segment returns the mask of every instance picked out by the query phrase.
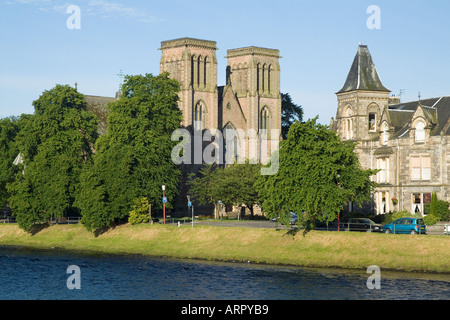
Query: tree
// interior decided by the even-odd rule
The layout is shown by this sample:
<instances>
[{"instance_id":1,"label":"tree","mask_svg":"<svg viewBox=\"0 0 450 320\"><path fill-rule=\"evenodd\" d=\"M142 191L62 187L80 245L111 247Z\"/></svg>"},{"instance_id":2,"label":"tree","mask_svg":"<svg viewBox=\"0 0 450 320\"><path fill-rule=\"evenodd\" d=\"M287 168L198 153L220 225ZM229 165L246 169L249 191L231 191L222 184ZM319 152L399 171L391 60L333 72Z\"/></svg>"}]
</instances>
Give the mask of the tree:
<instances>
[{"instance_id":1,"label":"tree","mask_svg":"<svg viewBox=\"0 0 450 320\"><path fill-rule=\"evenodd\" d=\"M282 100L282 135L283 139L287 139L288 132L291 125L297 122L302 122L303 118L303 108L300 106L295 104L292 99L288 93L284 94L281 94Z\"/></svg>"},{"instance_id":2,"label":"tree","mask_svg":"<svg viewBox=\"0 0 450 320\"><path fill-rule=\"evenodd\" d=\"M450 203L446 201L440 200L438 198L436 193L433 193L431 198L431 202L430 203L425 205L425 212L429 215L433 216L437 218L437 220L444 221L449 219L450 217L450 208L449 210Z\"/></svg>"},{"instance_id":3,"label":"tree","mask_svg":"<svg viewBox=\"0 0 450 320\"><path fill-rule=\"evenodd\" d=\"M148 222L150 218L149 215L149 203L147 198L143 197L142 198L136 199L132 210L129 215L129 220L128 220L130 224L138 224Z\"/></svg>"},{"instance_id":4,"label":"tree","mask_svg":"<svg viewBox=\"0 0 450 320\"><path fill-rule=\"evenodd\" d=\"M261 173L261 164L251 164L247 162L244 164L234 164L223 169L219 183L219 187L221 191L223 202L228 205L238 206L245 205L250 211L252 219L254 214L254 206L260 203L260 198L256 187L256 183Z\"/></svg>"},{"instance_id":5,"label":"tree","mask_svg":"<svg viewBox=\"0 0 450 320\"><path fill-rule=\"evenodd\" d=\"M93 146L97 136L97 121L95 115L90 112L86 111L86 104L84 96L69 86L57 85L56 87L43 93L33 104L36 112L32 115L23 115L20 120L20 130L16 138L18 150L23 157L24 163L20 167L14 181L7 186L10 193L10 201L13 212L20 227L28 231L33 224L46 221L52 217L57 218L79 211L73 206L76 191L82 166L91 160Z\"/></svg>"},{"instance_id":6,"label":"tree","mask_svg":"<svg viewBox=\"0 0 450 320\"><path fill-rule=\"evenodd\" d=\"M177 195L179 180L181 173L179 167L174 164L171 159L171 153L176 144L171 139L172 132L179 128L182 121L182 115L178 105L179 82L169 78L168 73L157 76L149 75L126 76L122 90L122 94L119 100L109 105L108 127L106 135L99 138L96 145L97 152L93 158L93 163L85 166L84 171L93 171L93 175L85 174L76 203L82 210L82 223L90 230L106 227L113 221L117 219L126 219L136 199L144 197L157 208L162 208L162 195L161 186L165 183L169 209ZM100 210L91 208L89 190L95 190L101 187L95 204Z\"/></svg>"},{"instance_id":7,"label":"tree","mask_svg":"<svg viewBox=\"0 0 450 320\"><path fill-rule=\"evenodd\" d=\"M219 200L226 206L240 206L244 205L250 209L253 218L253 211L254 205L259 204L259 195L256 189L255 184L259 176L261 169L260 164L249 164L248 162L244 164L235 164L224 167L220 167L216 165L206 165L199 170L198 176L191 175L191 181L189 182L190 192L200 205L217 205Z\"/></svg>"},{"instance_id":8,"label":"tree","mask_svg":"<svg viewBox=\"0 0 450 320\"><path fill-rule=\"evenodd\" d=\"M282 221L288 224L288 212L295 211L307 229L311 228L316 220L329 222L334 220L344 204L351 200L359 205L370 199L370 195L375 185L369 178L377 172L372 170L363 170L354 151L355 144L350 142L341 142L338 136L326 126L315 123L318 118L302 123L298 122L292 125L287 139L280 144L278 173L272 176L261 176L258 182L258 187L262 201L262 209L269 218L275 218L280 216ZM300 214L304 211L305 215Z\"/></svg>"},{"instance_id":9,"label":"tree","mask_svg":"<svg viewBox=\"0 0 450 320\"><path fill-rule=\"evenodd\" d=\"M10 195L6 188L6 185L14 180L15 173L17 173L17 167L13 165L14 159L18 156L19 152L15 142L15 140L19 130L18 120L15 118L6 118L4 119L0 119L0 153L2 157L2 161L0 163L0 208L5 207L9 201Z\"/></svg>"}]
</instances>

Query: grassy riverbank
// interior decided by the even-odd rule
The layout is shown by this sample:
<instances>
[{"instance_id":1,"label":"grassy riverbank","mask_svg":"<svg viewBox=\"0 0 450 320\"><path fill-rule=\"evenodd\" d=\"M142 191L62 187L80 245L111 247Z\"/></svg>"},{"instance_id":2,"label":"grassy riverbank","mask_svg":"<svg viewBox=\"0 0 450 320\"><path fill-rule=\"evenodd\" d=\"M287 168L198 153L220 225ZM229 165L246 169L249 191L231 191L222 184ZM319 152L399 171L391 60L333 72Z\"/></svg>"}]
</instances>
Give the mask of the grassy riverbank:
<instances>
[{"instance_id":1,"label":"grassy riverbank","mask_svg":"<svg viewBox=\"0 0 450 320\"><path fill-rule=\"evenodd\" d=\"M229 228L198 226L194 228L157 225L125 225L119 226L97 237L86 231L82 225L55 225L42 230L33 236L19 229L17 225L0 225L0 245L11 245L38 248L58 248L116 254L139 254L151 256L241 262L292 265L310 267L322 267L364 269L371 265L376 265L385 270L394 270L422 272L450 273L450 237L440 236L389 235L372 233L324 232L310 232L305 238L301 232L296 235L287 234L287 231L277 231L273 229Z\"/></svg>"}]
</instances>

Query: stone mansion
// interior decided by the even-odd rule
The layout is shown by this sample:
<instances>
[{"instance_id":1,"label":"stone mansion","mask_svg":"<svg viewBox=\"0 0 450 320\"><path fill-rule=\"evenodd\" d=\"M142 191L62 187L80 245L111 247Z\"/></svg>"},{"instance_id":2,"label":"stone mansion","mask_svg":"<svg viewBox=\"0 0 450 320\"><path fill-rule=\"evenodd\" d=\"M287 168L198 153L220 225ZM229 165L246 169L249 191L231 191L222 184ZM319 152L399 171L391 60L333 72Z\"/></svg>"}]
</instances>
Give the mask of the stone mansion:
<instances>
[{"instance_id":1,"label":"stone mansion","mask_svg":"<svg viewBox=\"0 0 450 320\"><path fill-rule=\"evenodd\" d=\"M403 103L390 95L390 91L383 86L367 46L360 45L343 88L337 94L338 106L336 119L332 119L331 128L335 130L342 140L350 140L357 143L356 150L363 169L379 169L378 174L372 178L380 185L375 191L369 209L378 214L406 210L411 212L424 214L424 205L430 202L432 193L436 193L440 200L450 201L450 96L446 96ZM349 211L355 210L350 202Z\"/></svg>"}]
</instances>

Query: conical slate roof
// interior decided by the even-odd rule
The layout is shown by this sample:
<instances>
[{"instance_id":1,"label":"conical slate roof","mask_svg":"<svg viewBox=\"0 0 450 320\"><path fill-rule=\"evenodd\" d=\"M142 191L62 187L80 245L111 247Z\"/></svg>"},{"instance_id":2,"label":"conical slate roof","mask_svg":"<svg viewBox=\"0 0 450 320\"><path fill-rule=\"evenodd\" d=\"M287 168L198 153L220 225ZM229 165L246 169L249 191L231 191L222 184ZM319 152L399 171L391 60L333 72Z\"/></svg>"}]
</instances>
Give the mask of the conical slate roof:
<instances>
[{"instance_id":1,"label":"conical slate roof","mask_svg":"<svg viewBox=\"0 0 450 320\"><path fill-rule=\"evenodd\" d=\"M391 92L387 88L383 86L370 53L366 45L359 45L358 51L356 55L353 63L344 86L338 93L342 93L357 90L382 91L387 92Z\"/></svg>"}]
</instances>

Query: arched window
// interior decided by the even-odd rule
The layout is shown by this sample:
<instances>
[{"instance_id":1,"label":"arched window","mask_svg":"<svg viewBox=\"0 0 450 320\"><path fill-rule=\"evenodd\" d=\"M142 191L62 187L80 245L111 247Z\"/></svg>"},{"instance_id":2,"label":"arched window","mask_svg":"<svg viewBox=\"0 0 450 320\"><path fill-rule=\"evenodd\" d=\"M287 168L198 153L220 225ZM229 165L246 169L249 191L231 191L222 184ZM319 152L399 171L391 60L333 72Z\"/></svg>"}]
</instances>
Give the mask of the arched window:
<instances>
[{"instance_id":1,"label":"arched window","mask_svg":"<svg viewBox=\"0 0 450 320\"><path fill-rule=\"evenodd\" d=\"M206 88L207 85L207 79L208 71L207 73L208 67L208 57L205 57L204 62L203 73L204 71L203 79L203 83Z\"/></svg>"},{"instance_id":2,"label":"arched window","mask_svg":"<svg viewBox=\"0 0 450 320\"><path fill-rule=\"evenodd\" d=\"M266 76L267 70L266 64L264 64L262 70L262 82L261 80L262 86L262 92L265 92L267 88L266 86L267 74Z\"/></svg>"},{"instance_id":3,"label":"arched window","mask_svg":"<svg viewBox=\"0 0 450 320\"><path fill-rule=\"evenodd\" d=\"M353 139L353 117L353 112L350 106L347 106L343 115L345 118L344 120L343 118L344 128L344 134L346 139L349 140Z\"/></svg>"},{"instance_id":4,"label":"arched window","mask_svg":"<svg viewBox=\"0 0 450 320\"><path fill-rule=\"evenodd\" d=\"M267 134L267 133L270 128L269 129L270 123L270 113L268 108L266 107L264 107L261 112L260 117L260 130L262 135Z\"/></svg>"},{"instance_id":5,"label":"arched window","mask_svg":"<svg viewBox=\"0 0 450 320\"><path fill-rule=\"evenodd\" d=\"M346 119L346 136L347 140L349 140L353 139L353 123L352 119Z\"/></svg>"},{"instance_id":6,"label":"arched window","mask_svg":"<svg viewBox=\"0 0 450 320\"><path fill-rule=\"evenodd\" d=\"M234 126L230 123L228 123L225 127L223 131L224 131L224 139L226 148L225 151L225 163L228 164L232 164L237 163L239 158L238 149L238 139L237 132Z\"/></svg>"},{"instance_id":7,"label":"arched window","mask_svg":"<svg viewBox=\"0 0 450 320\"><path fill-rule=\"evenodd\" d=\"M369 131L371 132L375 132L376 130L376 113L369 113L369 119L368 117L369 125Z\"/></svg>"},{"instance_id":8,"label":"arched window","mask_svg":"<svg viewBox=\"0 0 450 320\"><path fill-rule=\"evenodd\" d=\"M194 109L194 130L199 131L204 129L205 128L206 116L206 108L204 104L200 101L196 104L196 105Z\"/></svg>"},{"instance_id":9,"label":"arched window","mask_svg":"<svg viewBox=\"0 0 450 320\"><path fill-rule=\"evenodd\" d=\"M204 64L203 57L201 56L199 56L198 61L198 66L197 73L198 71L197 80L197 85L199 86L203 85L204 81L203 82L204 73L205 67L204 69Z\"/></svg>"},{"instance_id":10,"label":"arched window","mask_svg":"<svg viewBox=\"0 0 450 320\"><path fill-rule=\"evenodd\" d=\"M272 79L272 75L273 69L272 65L269 65L268 70L268 92L270 93L272 89L272 82L271 84Z\"/></svg>"},{"instance_id":11,"label":"arched window","mask_svg":"<svg viewBox=\"0 0 450 320\"><path fill-rule=\"evenodd\" d=\"M422 121L417 122L417 123L415 127L415 142L425 142L425 123Z\"/></svg>"},{"instance_id":12,"label":"arched window","mask_svg":"<svg viewBox=\"0 0 450 320\"><path fill-rule=\"evenodd\" d=\"M193 86L197 84L197 79L198 73L197 69L198 67L198 63L197 59L195 55L194 54L191 58L191 85Z\"/></svg>"}]
</instances>

